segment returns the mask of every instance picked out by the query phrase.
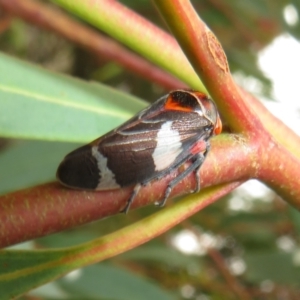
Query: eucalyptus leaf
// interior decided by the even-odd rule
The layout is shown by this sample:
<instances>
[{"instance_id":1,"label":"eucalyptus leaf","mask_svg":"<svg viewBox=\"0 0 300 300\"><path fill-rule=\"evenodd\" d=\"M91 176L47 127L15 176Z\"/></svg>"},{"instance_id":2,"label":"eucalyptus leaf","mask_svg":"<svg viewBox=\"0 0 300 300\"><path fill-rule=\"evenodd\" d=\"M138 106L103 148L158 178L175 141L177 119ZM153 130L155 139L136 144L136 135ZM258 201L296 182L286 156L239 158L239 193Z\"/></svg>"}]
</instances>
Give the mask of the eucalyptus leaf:
<instances>
[{"instance_id":1,"label":"eucalyptus leaf","mask_svg":"<svg viewBox=\"0 0 300 300\"><path fill-rule=\"evenodd\" d=\"M77 278L73 279L71 276L63 278L59 281L62 288L66 290L71 294L83 297L90 297L94 299L101 297L101 298L127 300L137 299L150 300L156 299L165 300L169 300L174 299L174 295L164 290L156 283L131 272L128 270L123 269L104 263L101 264L93 265L80 270Z\"/></svg>"},{"instance_id":2,"label":"eucalyptus leaf","mask_svg":"<svg viewBox=\"0 0 300 300\"><path fill-rule=\"evenodd\" d=\"M88 142L100 136L128 119L135 113L145 107L146 103L132 96L118 91L101 84L90 83L67 76L48 71L42 68L0 53L0 137L16 138L39 139L57 141L82 142Z\"/></svg>"}]
</instances>

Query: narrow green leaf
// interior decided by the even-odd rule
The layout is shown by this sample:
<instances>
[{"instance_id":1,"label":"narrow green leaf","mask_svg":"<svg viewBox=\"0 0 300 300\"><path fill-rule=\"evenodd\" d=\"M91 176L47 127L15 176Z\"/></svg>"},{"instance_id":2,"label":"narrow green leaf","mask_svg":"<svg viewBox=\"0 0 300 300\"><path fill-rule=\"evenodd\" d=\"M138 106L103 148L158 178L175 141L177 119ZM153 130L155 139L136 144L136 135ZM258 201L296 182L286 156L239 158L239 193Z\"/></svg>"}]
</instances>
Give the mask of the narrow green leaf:
<instances>
[{"instance_id":1,"label":"narrow green leaf","mask_svg":"<svg viewBox=\"0 0 300 300\"><path fill-rule=\"evenodd\" d=\"M100 1L72 0L51 0L54 2L75 14L108 34L121 42L149 60L176 76L192 87L201 91L206 92L205 88L176 41L168 34L141 17L120 4L118 1L110 1L104 0Z\"/></svg>"},{"instance_id":2,"label":"narrow green leaf","mask_svg":"<svg viewBox=\"0 0 300 300\"><path fill-rule=\"evenodd\" d=\"M63 251L2 251L0 254L0 282L1 298L2 300L11 299L22 294L27 291L42 284L52 280L60 275L68 272L72 270L71 265L66 263L64 264L59 261L68 254L68 251Z\"/></svg>"},{"instance_id":3,"label":"narrow green leaf","mask_svg":"<svg viewBox=\"0 0 300 300\"><path fill-rule=\"evenodd\" d=\"M147 245L136 248L130 251L125 253L120 256L121 259L126 260L141 262L151 265L154 264L160 264L158 265L174 268L183 268L187 269L191 267L195 267L197 265L200 270L201 266L201 258L191 255L186 255L178 251L164 245L151 245L147 244Z\"/></svg>"},{"instance_id":4,"label":"narrow green leaf","mask_svg":"<svg viewBox=\"0 0 300 300\"><path fill-rule=\"evenodd\" d=\"M0 136L5 137L37 139L76 142L85 142L93 140L126 120L135 113L145 107L146 103L134 97L100 84L86 82L63 75L54 73L0 53Z\"/></svg>"},{"instance_id":5,"label":"narrow green leaf","mask_svg":"<svg viewBox=\"0 0 300 300\"><path fill-rule=\"evenodd\" d=\"M130 300L134 299L153 300L153 299L168 300L174 299L174 295L172 295L158 286L158 285L150 281L127 270L123 270L105 263L94 265L80 270L77 278L73 280L66 278L62 278L59 283L63 289L67 291L72 295L84 298L89 297L93 299L105 298L110 299Z\"/></svg>"}]
</instances>

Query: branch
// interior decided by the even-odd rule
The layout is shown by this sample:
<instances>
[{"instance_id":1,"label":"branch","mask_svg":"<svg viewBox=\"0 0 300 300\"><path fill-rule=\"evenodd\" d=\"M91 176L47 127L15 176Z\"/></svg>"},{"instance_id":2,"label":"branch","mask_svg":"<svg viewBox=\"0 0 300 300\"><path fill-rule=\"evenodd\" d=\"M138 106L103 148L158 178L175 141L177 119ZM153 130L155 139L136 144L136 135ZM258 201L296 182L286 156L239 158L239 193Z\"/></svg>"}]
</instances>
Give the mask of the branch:
<instances>
[{"instance_id":1,"label":"branch","mask_svg":"<svg viewBox=\"0 0 300 300\"><path fill-rule=\"evenodd\" d=\"M279 144L276 143L276 139L282 142L284 142L289 130L284 126L280 126L280 134L287 134L279 137L276 126L280 123L275 117L271 118L274 122L270 128L271 115L262 106L257 104L257 100L252 97L250 103L246 101L250 97L244 97L239 88L234 82L230 74L226 57L221 46L213 34L201 20L194 10L190 2L185 0L166 0L164 1L154 0L161 13L184 50L195 69L216 101L223 117L225 117L231 129L236 132L243 132L247 142L248 148L253 147L252 167L257 170L252 176L263 181L273 188L276 192L292 205L299 209L300 207L300 187L299 183L300 161L291 153ZM299 154L300 139L291 133L288 135L293 137L295 142L284 143ZM270 131L266 130L263 121L268 121ZM257 114L251 103L255 106L256 110L260 110L260 114ZM249 156L247 161L244 166L251 160ZM271 135L275 132L276 138Z\"/></svg>"},{"instance_id":2,"label":"branch","mask_svg":"<svg viewBox=\"0 0 300 300\"><path fill-rule=\"evenodd\" d=\"M153 0L181 46L197 73L203 81L209 92L217 104L222 116L225 117L231 128L236 132L247 131L262 125L254 112L245 102L241 95L238 87L231 76L226 56L218 40L202 20L198 16L190 2L185 0L164 0L166 1Z\"/></svg>"},{"instance_id":3,"label":"branch","mask_svg":"<svg viewBox=\"0 0 300 300\"><path fill-rule=\"evenodd\" d=\"M5 246L57 232L80 225L111 215L118 213L124 208L132 191L132 187L116 190L96 192L90 191L82 191L64 188L59 183L49 183L46 184L0 196L0 246ZM207 196L205 187L213 185L217 185L231 181L235 178L243 178L247 179L247 174L252 172L247 168L237 168L236 166L244 163L247 158L249 151L244 145L243 141L233 140L228 135L228 140L223 138L212 144L212 150L201 168L201 185L202 189L199 196L203 197ZM130 209L141 207L162 199L167 185L172 178L178 174L177 171L159 181L155 181L140 190ZM171 197L187 194L196 188L195 176L191 174L176 186L172 192ZM231 187L239 185L234 183L223 186L227 190ZM218 156L222 155L226 158L219 163ZM206 203L209 204L210 199L208 196ZM213 199L219 199L215 195ZM225 147L228 151L224 153Z\"/></svg>"},{"instance_id":4,"label":"branch","mask_svg":"<svg viewBox=\"0 0 300 300\"><path fill-rule=\"evenodd\" d=\"M224 278L228 286L233 293L237 296L239 300L251 300L251 297L245 288L240 284L235 276L231 273L222 256L218 251L212 248L207 251L208 255L215 264L217 268Z\"/></svg>"},{"instance_id":5,"label":"branch","mask_svg":"<svg viewBox=\"0 0 300 300\"><path fill-rule=\"evenodd\" d=\"M242 95L244 99L248 104L248 105L252 107L256 114L260 119L263 124L266 131L272 134L275 140L291 152L298 159L300 159L300 140L299 136L280 120L274 116L271 112L267 110L265 106L260 102L252 95L242 90L241 91Z\"/></svg>"}]
</instances>

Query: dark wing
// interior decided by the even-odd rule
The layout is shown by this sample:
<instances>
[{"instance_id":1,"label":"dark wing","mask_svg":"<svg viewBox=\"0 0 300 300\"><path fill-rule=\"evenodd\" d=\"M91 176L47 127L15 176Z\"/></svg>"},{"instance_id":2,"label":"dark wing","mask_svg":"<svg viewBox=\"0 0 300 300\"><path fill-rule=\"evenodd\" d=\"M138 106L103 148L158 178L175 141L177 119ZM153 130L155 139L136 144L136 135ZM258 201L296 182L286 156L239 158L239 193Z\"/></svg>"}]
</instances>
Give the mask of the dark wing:
<instances>
[{"instance_id":1,"label":"dark wing","mask_svg":"<svg viewBox=\"0 0 300 300\"><path fill-rule=\"evenodd\" d=\"M165 98L161 98L150 107L142 111L136 116L116 129L89 144L78 149L68 154L58 168L57 175L58 180L63 184L70 187L84 189L94 189L101 190L114 189L139 183L145 184L154 179L160 178L169 173L174 168L183 163L191 157L191 149L200 141L205 141L211 136L212 124L198 113L189 111L173 110L165 110Z\"/></svg>"},{"instance_id":2,"label":"dark wing","mask_svg":"<svg viewBox=\"0 0 300 300\"><path fill-rule=\"evenodd\" d=\"M122 186L124 186L140 183L145 184L154 179L160 178L171 171L172 167L177 166L181 164L189 158L192 146L200 140L210 136L210 133L206 131L213 126L207 122L203 122L199 114L192 112L170 111L166 111L162 110L152 110L144 112L138 117L117 129L100 140L98 146L98 150L103 156L107 158L107 166L115 175L116 182Z\"/></svg>"}]
</instances>

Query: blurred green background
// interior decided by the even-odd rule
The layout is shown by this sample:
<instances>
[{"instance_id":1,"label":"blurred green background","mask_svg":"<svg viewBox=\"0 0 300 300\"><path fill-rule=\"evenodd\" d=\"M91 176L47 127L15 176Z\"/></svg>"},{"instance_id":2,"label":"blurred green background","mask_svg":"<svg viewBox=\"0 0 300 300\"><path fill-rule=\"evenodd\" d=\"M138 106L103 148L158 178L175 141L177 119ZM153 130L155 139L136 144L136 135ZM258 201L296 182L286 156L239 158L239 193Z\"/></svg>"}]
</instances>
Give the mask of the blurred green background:
<instances>
[{"instance_id":1,"label":"blurred green background","mask_svg":"<svg viewBox=\"0 0 300 300\"><path fill-rule=\"evenodd\" d=\"M299 213L258 182L251 182L224 199L210 206L155 240L106 262L85 268L36 291L40 299L191 299L197 300L238 299L300 299L300 252L299 243L300 221ZM246 78L253 78L262 84L261 96L272 97L272 84L259 68L257 62L257 54L278 36L288 34L299 40L300 34L300 21L292 25L288 23L284 13L288 7L299 15L300 1L247 0L243 1L194 0L193 4L201 17L214 32L225 49L232 72L237 72ZM7 26L1 26L0 48L3 52L40 65L55 72L64 73L87 80L98 81L151 102L166 92L161 86L149 82L111 61L95 57L55 34L16 18L11 18ZM20 140L0 138L0 194L54 180L57 166L62 157L79 144L35 140ZM120 215L21 245L21 247L52 247L69 246L103 235L152 213L156 208L151 206L130 212L127 216ZM120 1L166 30L168 30L149 0L129 1ZM6 15L2 12L3 21Z\"/></svg>"}]
</instances>

